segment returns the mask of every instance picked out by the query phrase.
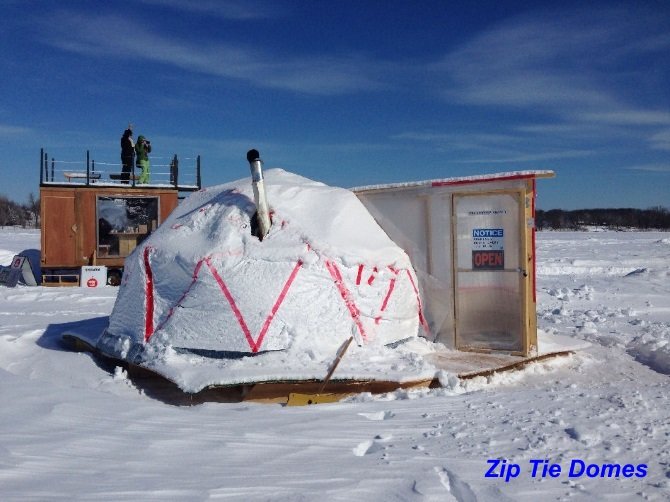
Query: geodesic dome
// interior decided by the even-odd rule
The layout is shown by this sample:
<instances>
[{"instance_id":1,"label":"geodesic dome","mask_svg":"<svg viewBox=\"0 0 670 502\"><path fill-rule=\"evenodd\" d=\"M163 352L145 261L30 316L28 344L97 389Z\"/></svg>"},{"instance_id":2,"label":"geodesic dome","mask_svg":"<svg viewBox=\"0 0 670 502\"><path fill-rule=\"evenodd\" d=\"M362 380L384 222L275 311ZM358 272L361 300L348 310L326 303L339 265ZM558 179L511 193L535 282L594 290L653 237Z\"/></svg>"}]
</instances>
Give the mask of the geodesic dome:
<instances>
[{"instance_id":1,"label":"geodesic dome","mask_svg":"<svg viewBox=\"0 0 670 502\"><path fill-rule=\"evenodd\" d=\"M297 360L330 357L339 345L353 335L361 347L388 345L417 335L425 327L415 274L406 253L391 241L352 192L320 183L277 169L266 171L265 183L272 214L272 228L262 242L250 232L255 209L251 184L247 179L201 190L182 202L162 225L135 249L126 260L123 279L107 330L97 344L107 353L130 361L141 350L143 359L160 356L169 350L222 358L236 358L284 350Z\"/></svg>"}]
</instances>

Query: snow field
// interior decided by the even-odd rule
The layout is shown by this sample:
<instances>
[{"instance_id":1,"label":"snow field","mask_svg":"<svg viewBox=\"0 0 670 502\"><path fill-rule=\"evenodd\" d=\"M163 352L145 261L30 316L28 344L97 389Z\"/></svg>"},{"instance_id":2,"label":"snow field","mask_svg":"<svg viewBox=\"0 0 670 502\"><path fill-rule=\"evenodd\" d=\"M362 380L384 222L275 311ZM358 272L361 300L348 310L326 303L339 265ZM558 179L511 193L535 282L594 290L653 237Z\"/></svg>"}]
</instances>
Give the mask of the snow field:
<instances>
[{"instance_id":1,"label":"snow field","mask_svg":"<svg viewBox=\"0 0 670 502\"><path fill-rule=\"evenodd\" d=\"M64 351L57 342L61 332L80 323L104 326L118 291L107 287L97 290L30 288L0 289L0 485L3 500L356 500L525 501L548 500L668 500L670 496L670 429L668 359L670 312L670 236L666 233L538 233L538 316L540 328L548 338L555 334L589 341L592 345L573 356L538 362L521 371L464 381L442 374L443 388L427 391L401 391L381 396L357 395L341 403L295 408L249 403L211 403L195 406L172 406L150 397L120 370L98 364L88 355ZM588 465L619 464L648 465L648 474L643 478L567 477L568 468L575 458ZM39 232L0 231L0 263L8 264L17 251L39 247ZM518 478L485 478L491 459L521 466ZM531 460L545 460L562 466L564 474L556 478L530 476ZM569 261L583 268L551 274Z\"/></svg>"},{"instance_id":2,"label":"snow field","mask_svg":"<svg viewBox=\"0 0 670 502\"><path fill-rule=\"evenodd\" d=\"M560 254L560 256L543 262L538 266L538 316L547 333L567 333L590 342L609 347L616 346L626 351L641 362L664 374L670 374L670 324L668 320L670 309L670 298L667 293L670 267L670 241L660 233L638 233L632 240L629 233L615 233L595 234L604 238L590 237L576 241L573 236L581 234L554 232L538 240L538 256Z\"/></svg>"}]
</instances>

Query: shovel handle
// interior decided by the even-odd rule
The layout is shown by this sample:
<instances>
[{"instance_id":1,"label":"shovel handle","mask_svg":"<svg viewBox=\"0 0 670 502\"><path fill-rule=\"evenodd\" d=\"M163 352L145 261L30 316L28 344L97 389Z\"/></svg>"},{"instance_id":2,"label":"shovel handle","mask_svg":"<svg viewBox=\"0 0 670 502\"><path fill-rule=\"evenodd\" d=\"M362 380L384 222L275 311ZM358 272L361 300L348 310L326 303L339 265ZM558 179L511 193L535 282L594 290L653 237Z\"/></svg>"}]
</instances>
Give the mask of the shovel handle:
<instances>
[{"instance_id":1,"label":"shovel handle","mask_svg":"<svg viewBox=\"0 0 670 502\"><path fill-rule=\"evenodd\" d=\"M352 336L339 348L335 358L318 392L318 393L322 393L324 389L345 353L353 340L353 336Z\"/></svg>"}]
</instances>

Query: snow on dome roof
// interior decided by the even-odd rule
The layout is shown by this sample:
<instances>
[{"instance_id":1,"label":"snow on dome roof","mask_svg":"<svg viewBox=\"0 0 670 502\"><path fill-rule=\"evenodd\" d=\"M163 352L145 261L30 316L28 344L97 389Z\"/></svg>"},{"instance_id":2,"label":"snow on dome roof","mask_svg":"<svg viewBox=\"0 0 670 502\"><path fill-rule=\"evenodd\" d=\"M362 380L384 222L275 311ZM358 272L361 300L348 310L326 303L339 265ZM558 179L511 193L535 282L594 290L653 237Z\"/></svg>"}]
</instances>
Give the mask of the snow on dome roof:
<instances>
[{"instance_id":1,"label":"snow on dome roof","mask_svg":"<svg viewBox=\"0 0 670 502\"><path fill-rule=\"evenodd\" d=\"M126 259L124 276L108 328L97 344L105 353L147 366L161 366L163 372L174 371L173 379L187 391L196 391L210 383L227 384L287 378L323 378L324 362L332 358L338 346L352 334L362 348L383 347L414 337L424 325L416 277L406 253L391 241L352 192L316 182L276 168L265 172L266 191L272 214L272 227L263 241L252 235L251 228L255 207L249 178L195 192L174 210L170 217ZM357 375L371 377L363 361L349 369ZM193 365L216 365L214 372L193 371Z\"/></svg>"}]
</instances>

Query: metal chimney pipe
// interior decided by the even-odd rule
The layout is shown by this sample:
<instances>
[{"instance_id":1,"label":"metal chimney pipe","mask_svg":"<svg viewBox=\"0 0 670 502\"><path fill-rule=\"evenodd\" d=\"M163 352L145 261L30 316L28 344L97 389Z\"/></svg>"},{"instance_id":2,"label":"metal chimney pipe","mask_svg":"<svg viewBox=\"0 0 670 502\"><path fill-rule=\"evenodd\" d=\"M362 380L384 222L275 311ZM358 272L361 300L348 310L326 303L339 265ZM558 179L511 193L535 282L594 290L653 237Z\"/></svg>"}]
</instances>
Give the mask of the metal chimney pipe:
<instances>
[{"instance_id":1,"label":"metal chimney pipe","mask_svg":"<svg viewBox=\"0 0 670 502\"><path fill-rule=\"evenodd\" d=\"M258 236L261 241L266 236L270 229L271 223L264 184L262 168L262 162L258 150L252 149L247 152L247 159L250 165L255 203L257 208Z\"/></svg>"}]
</instances>

